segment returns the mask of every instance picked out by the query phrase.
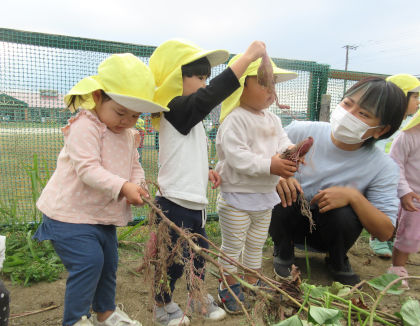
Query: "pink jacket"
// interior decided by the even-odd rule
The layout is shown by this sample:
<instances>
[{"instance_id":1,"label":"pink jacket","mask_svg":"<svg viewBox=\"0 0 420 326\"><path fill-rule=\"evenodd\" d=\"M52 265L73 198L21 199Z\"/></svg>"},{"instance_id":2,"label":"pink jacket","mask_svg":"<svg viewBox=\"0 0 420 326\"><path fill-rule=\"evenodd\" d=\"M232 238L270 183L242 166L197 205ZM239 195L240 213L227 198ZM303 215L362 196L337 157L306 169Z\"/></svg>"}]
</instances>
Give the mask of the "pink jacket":
<instances>
[{"instance_id":1,"label":"pink jacket","mask_svg":"<svg viewBox=\"0 0 420 326\"><path fill-rule=\"evenodd\" d=\"M127 181L140 184L144 179L144 172L138 160L139 156L137 150L140 139L138 132L133 129L128 129L120 134L112 133L91 111L83 110L69 120L69 124L62 129L64 136L64 145L58 157L56 169L37 202L37 206L41 212L53 219L70 223L93 224L110 224L124 227L132 218L130 205L126 203L126 199L119 196L123 184Z\"/></svg>"},{"instance_id":2,"label":"pink jacket","mask_svg":"<svg viewBox=\"0 0 420 326\"><path fill-rule=\"evenodd\" d=\"M400 198L408 193L413 192L420 194L420 124L407 130L402 131L394 141L392 144L390 154L393 159L397 162L400 168L400 181L398 187L398 196Z\"/></svg>"}]
</instances>

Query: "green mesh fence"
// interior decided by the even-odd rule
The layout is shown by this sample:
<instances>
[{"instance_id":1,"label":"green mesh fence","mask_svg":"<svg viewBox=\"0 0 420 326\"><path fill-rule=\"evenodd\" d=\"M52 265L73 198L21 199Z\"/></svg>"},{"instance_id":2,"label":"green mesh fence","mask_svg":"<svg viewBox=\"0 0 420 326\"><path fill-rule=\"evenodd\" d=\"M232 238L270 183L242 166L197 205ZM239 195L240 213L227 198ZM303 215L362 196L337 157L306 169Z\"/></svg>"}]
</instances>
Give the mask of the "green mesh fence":
<instances>
[{"instance_id":1,"label":"green mesh fence","mask_svg":"<svg viewBox=\"0 0 420 326\"><path fill-rule=\"evenodd\" d=\"M100 62L112 53L131 52L146 63L156 47L71 37L28 32L0 28L0 200L0 223L37 221L41 217L34 207L34 203L42 188L54 170L58 154L63 144L63 140L60 128L64 126L71 113L64 108L63 95L81 78L96 74L96 69ZM290 106L291 110L281 110L273 105L270 110L279 115L286 126L292 119L311 120L318 120L322 94L329 93L332 97L331 105L337 104L342 97L344 84L348 87L357 79L367 75L362 73L343 74L330 70L328 65L307 61L302 61L274 58L275 63L280 67L298 72L298 79L276 85L280 103ZM143 144L139 150L141 155L141 163L149 180L156 181L158 170L158 135L151 126L149 115L144 114L145 128ZM216 162L215 139L221 107L215 109L203 122L208 135L209 164L214 166ZM218 191L209 188L208 193L209 202L208 213L211 218L216 216L215 203ZM135 213L136 219L146 216L146 209L136 209ZM227 66L221 65L212 69L212 78Z\"/></svg>"},{"instance_id":2,"label":"green mesh fence","mask_svg":"<svg viewBox=\"0 0 420 326\"><path fill-rule=\"evenodd\" d=\"M350 71L334 70L329 70L328 75L327 94L331 94L331 107L334 108L341 100L346 90L347 90L358 81L364 78L369 77L377 77L384 78L389 75L366 73Z\"/></svg>"}]
</instances>

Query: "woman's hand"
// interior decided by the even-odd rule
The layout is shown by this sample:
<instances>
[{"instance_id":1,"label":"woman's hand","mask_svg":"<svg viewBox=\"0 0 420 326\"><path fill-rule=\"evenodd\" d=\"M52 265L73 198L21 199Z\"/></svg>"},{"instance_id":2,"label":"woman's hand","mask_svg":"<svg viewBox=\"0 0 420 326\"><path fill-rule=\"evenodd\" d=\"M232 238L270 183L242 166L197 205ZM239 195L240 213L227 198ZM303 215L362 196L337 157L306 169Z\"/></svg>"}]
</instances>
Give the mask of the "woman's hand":
<instances>
[{"instance_id":1,"label":"woman's hand","mask_svg":"<svg viewBox=\"0 0 420 326\"><path fill-rule=\"evenodd\" d=\"M350 205L352 200L358 192L355 188L334 186L320 191L311 200L310 204L317 204L321 213L324 213L333 209L334 209Z\"/></svg>"},{"instance_id":2,"label":"woman's hand","mask_svg":"<svg viewBox=\"0 0 420 326\"><path fill-rule=\"evenodd\" d=\"M278 193L281 200L281 204L283 208L284 207L291 206L297 199L298 193L304 194L300 184L299 183L295 178L280 178L280 179L276 187Z\"/></svg>"},{"instance_id":3,"label":"woman's hand","mask_svg":"<svg viewBox=\"0 0 420 326\"><path fill-rule=\"evenodd\" d=\"M221 183L221 178L220 176L215 170L211 169L209 171L209 181L213 184L212 189L214 189L218 187Z\"/></svg>"}]
</instances>

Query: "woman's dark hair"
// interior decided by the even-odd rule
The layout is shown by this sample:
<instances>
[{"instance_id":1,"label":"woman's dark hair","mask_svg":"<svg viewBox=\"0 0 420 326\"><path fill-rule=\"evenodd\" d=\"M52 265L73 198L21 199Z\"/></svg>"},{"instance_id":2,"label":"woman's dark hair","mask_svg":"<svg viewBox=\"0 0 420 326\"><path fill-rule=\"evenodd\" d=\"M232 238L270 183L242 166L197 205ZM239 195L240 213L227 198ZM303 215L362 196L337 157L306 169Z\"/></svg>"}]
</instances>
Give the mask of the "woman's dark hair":
<instances>
[{"instance_id":1,"label":"woman's dark hair","mask_svg":"<svg viewBox=\"0 0 420 326\"><path fill-rule=\"evenodd\" d=\"M407 103L409 101L410 97L414 95L415 94L419 94L419 92L408 92L407 95Z\"/></svg>"},{"instance_id":2,"label":"woman's dark hair","mask_svg":"<svg viewBox=\"0 0 420 326\"><path fill-rule=\"evenodd\" d=\"M207 57L204 57L187 64L182 66L182 75L183 77L204 76L210 76L211 72L211 67Z\"/></svg>"},{"instance_id":3,"label":"woman's dark hair","mask_svg":"<svg viewBox=\"0 0 420 326\"><path fill-rule=\"evenodd\" d=\"M401 89L393 83L377 77L369 77L359 81L354 85L345 93L344 97L348 97L354 94L361 94L360 99L356 102L359 106L371 112L380 119L380 124L384 126L390 125L390 130L377 139L372 137L366 140L363 144L363 146L371 146L376 140L389 138L394 132L398 130L404 117L407 107L407 97Z\"/></svg>"},{"instance_id":4,"label":"woman's dark hair","mask_svg":"<svg viewBox=\"0 0 420 326\"><path fill-rule=\"evenodd\" d=\"M75 106L80 104L87 100L88 96L90 96L90 94L86 94L88 95L74 95L70 96L70 98L69 102L67 106L67 109L69 109L73 107L76 110L79 108ZM102 90L101 89L102 102L106 102L112 99Z\"/></svg>"}]
</instances>

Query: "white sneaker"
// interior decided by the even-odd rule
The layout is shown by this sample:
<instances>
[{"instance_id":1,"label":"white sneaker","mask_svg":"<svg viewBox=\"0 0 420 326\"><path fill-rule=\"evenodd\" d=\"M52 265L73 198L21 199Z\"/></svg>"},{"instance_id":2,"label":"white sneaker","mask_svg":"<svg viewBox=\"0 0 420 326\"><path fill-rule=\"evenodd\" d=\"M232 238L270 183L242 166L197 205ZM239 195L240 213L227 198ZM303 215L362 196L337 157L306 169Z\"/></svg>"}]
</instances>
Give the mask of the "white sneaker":
<instances>
[{"instance_id":1,"label":"white sneaker","mask_svg":"<svg viewBox=\"0 0 420 326\"><path fill-rule=\"evenodd\" d=\"M74 324L74 326L93 326L92 322L86 317L88 316L82 316L82 317L79 321Z\"/></svg>"},{"instance_id":2,"label":"white sneaker","mask_svg":"<svg viewBox=\"0 0 420 326\"><path fill-rule=\"evenodd\" d=\"M213 321L219 321L225 318L226 314L225 310L219 307L212 296L209 294L207 294L207 300L206 300L204 309L203 309L201 301L189 299L189 303L187 306L187 311L192 314L193 313L203 314L203 318ZM204 314L203 313L204 310Z\"/></svg>"},{"instance_id":3,"label":"white sneaker","mask_svg":"<svg viewBox=\"0 0 420 326\"><path fill-rule=\"evenodd\" d=\"M153 320L156 325L163 326L170 326L187 325L191 324L189 319L175 302L171 301L171 302L161 307L155 305L154 310L154 315Z\"/></svg>"},{"instance_id":4,"label":"white sneaker","mask_svg":"<svg viewBox=\"0 0 420 326\"><path fill-rule=\"evenodd\" d=\"M95 314L92 318L93 324L87 324L85 325L104 326L143 326L140 322L136 320L132 320L129 316L118 307L116 307L115 311L103 322L99 322L96 315Z\"/></svg>"}]
</instances>

